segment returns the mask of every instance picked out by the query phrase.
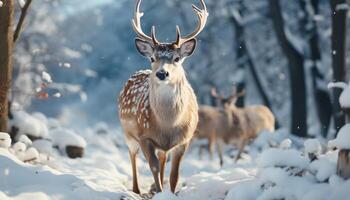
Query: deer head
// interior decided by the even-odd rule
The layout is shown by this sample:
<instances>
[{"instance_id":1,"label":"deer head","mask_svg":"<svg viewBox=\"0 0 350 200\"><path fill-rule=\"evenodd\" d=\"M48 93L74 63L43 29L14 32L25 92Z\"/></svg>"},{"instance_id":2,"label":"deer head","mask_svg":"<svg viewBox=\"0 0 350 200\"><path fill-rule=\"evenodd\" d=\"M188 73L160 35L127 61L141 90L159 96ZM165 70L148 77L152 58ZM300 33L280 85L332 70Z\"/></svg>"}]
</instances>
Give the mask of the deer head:
<instances>
[{"instance_id":1,"label":"deer head","mask_svg":"<svg viewBox=\"0 0 350 200\"><path fill-rule=\"evenodd\" d=\"M225 98L223 94L217 94L216 89L217 88L212 87L211 91L211 95L217 99L220 105L224 108L228 108L232 106L235 106L235 104L238 98L245 95L245 91L244 90L238 93L237 92L237 87L234 85L233 84L232 93L230 96L226 97Z\"/></svg>"},{"instance_id":2,"label":"deer head","mask_svg":"<svg viewBox=\"0 0 350 200\"><path fill-rule=\"evenodd\" d=\"M136 5L134 16L132 20L132 24L133 28L137 35L137 37L135 40L136 47L140 54L146 57L150 60L152 68L152 77L156 79L158 83L176 83L181 76L178 76L179 73L184 75L182 64L186 57L189 57L194 52L196 45L196 41L195 37L202 31L206 23L207 18L208 14L206 6L204 0L200 0L203 10L194 5L191 6L198 17L199 22L194 32L191 33L184 37L181 36L179 26L176 26L176 41L172 43L167 43L159 42L156 38L155 28L153 25L151 31L151 36L146 35L142 30L140 20L143 14L140 9L141 0L137 0Z\"/></svg>"}]
</instances>

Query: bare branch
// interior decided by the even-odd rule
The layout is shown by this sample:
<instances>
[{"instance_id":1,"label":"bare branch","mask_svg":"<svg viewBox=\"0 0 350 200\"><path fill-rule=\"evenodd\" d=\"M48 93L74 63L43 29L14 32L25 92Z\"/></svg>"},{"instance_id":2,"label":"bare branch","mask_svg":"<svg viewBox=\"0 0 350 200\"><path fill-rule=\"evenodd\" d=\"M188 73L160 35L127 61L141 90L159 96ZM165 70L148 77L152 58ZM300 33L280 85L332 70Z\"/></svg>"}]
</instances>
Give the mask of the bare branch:
<instances>
[{"instance_id":1,"label":"bare branch","mask_svg":"<svg viewBox=\"0 0 350 200\"><path fill-rule=\"evenodd\" d=\"M21 30L22 27L27 14L28 9L30 6L32 2L32 0L27 0L24 5L21 9L21 14L17 25L14 33L13 42L15 43L19 37Z\"/></svg>"}]
</instances>

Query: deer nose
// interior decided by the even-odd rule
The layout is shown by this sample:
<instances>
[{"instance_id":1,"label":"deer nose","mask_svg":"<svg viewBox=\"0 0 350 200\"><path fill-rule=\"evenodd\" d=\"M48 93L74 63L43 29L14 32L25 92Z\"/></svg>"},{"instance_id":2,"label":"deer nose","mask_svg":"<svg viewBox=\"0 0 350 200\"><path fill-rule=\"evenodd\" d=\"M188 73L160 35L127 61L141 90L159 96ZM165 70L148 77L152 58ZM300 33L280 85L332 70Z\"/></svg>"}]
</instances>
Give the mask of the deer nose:
<instances>
[{"instance_id":1,"label":"deer nose","mask_svg":"<svg viewBox=\"0 0 350 200\"><path fill-rule=\"evenodd\" d=\"M160 70L156 72L156 76L161 80L165 80L165 78L169 76L169 73L162 69L163 70Z\"/></svg>"}]
</instances>

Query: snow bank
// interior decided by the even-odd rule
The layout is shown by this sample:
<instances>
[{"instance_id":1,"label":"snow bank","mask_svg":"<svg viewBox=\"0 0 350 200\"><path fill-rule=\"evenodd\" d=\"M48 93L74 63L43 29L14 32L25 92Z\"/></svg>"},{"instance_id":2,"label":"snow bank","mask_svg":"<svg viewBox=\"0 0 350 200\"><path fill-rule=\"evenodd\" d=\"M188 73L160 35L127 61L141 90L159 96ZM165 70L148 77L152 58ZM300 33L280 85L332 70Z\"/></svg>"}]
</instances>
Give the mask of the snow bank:
<instances>
[{"instance_id":1,"label":"snow bank","mask_svg":"<svg viewBox=\"0 0 350 200\"><path fill-rule=\"evenodd\" d=\"M350 124L346 124L340 129L337 135L336 139L332 140L328 142L328 146L331 148L335 148L335 147L339 149L350 149Z\"/></svg>"}]
</instances>

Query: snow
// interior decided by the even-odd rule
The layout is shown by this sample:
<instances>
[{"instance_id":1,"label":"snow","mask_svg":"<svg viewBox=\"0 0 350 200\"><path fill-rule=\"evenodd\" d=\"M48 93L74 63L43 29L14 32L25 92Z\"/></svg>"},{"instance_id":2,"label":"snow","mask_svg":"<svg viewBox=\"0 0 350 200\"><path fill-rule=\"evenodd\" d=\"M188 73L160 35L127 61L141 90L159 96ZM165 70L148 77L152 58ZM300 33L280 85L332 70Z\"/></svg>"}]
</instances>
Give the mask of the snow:
<instances>
[{"instance_id":1,"label":"snow","mask_svg":"<svg viewBox=\"0 0 350 200\"><path fill-rule=\"evenodd\" d=\"M58 93L54 93L53 96L53 97L60 98L61 97L61 93L57 92Z\"/></svg>"},{"instance_id":2,"label":"snow","mask_svg":"<svg viewBox=\"0 0 350 200\"><path fill-rule=\"evenodd\" d=\"M305 152L308 153L313 153L311 154L319 155L321 153L322 149L321 145L318 139L308 139L306 140L305 140L304 144L305 148Z\"/></svg>"},{"instance_id":3,"label":"snow","mask_svg":"<svg viewBox=\"0 0 350 200\"><path fill-rule=\"evenodd\" d=\"M9 134L4 132L0 132L0 147L5 148L9 148L11 145L11 139Z\"/></svg>"},{"instance_id":4,"label":"snow","mask_svg":"<svg viewBox=\"0 0 350 200\"><path fill-rule=\"evenodd\" d=\"M337 160L334 158L337 158L337 152L331 152L327 154L320 157L316 160L311 163L310 166L310 170L316 177L319 182L323 182L330 178L330 177L336 173L336 168Z\"/></svg>"},{"instance_id":5,"label":"snow","mask_svg":"<svg viewBox=\"0 0 350 200\"><path fill-rule=\"evenodd\" d=\"M53 154L53 146L52 142L48 140L41 139L39 140L35 140L32 145L34 148L38 150L41 154L45 154L50 156L51 155Z\"/></svg>"},{"instance_id":6,"label":"snow","mask_svg":"<svg viewBox=\"0 0 350 200\"><path fill-rule=\"evenodd\" d=\"M350 108L350 89L349 85L343 82L336 82L334 83L330 83L328 84L328 88L339 88L343 89L343 91L340 96L339 98L339 102L342 108Z\"/></svg>"},{"instance_id":7,"label":"snow","mask_svg":"<svg viewBox=\"0 0 350 200\"><path fill-rule=\"evenodd\" d=\"M107 124L103 122L98 123L90 128L74 130L62 126L59 121L38 113L28 114L27 115L39 121L48 127L48 139L40 139L32 142L24 135L19 136L15 144L6 148L0 148L0 199L20 200L29 198L34 199L56 200L71 199L120 199L141 200L146 195L153 183L153 179L147 163L141 152L138 157L139 183L143 195L139 196L130 191L132 184L132 175L128 152L120 128L113 129ZM164 191L153 196L152 200L189 200L217 199L232 200L238 199L247 200L292 199L309 200L318 199L322 200L345 199L350 193L346 188L350 186L349 181L345 181L336 176L337 151L320 152L321 146L317 139L299 140L289 134L284 130L278 130L273 133L261 133L257 139L247 147L248 151L239 162L235 163L228 154L224 154L225 165L220 168L217 156L213 161L199 158L198 151L200 141L193 141L185 156L180 169L180 177L176 194L170 192L168 175L165 179ZM77 159L70 159L59 153L53 146L57 146L61 152L68 145L82 146L85 150L84 158ZM317 159L310 163L308 157L302 152L317 152L319 155ZM166 176L170 171L170 161L166 167ZM224 152L233 147L224 146ZM9 138L8 134L2 133L3 137ZM238 149L234 149L234 155Z\"/></svg>"},{"instance_id":8,"label":"snow","mask_svg":"<svg viewBox=\"0 0 350 200\"><path fill-rule=\"evenodd\" d=\"M336 9L334 10L339 11L343 11L341 10L346 11L350 8L349 7L348 3L340 3L342 4L337 4L336 7Z\"/></svg>"},{"instance_id":9,"label":"snow","mask_svg":"<svg viewBox=\"0 0 350 200\"><path fill-rule=\"evenodd\" d=\"M52 83L52 79L50 75L51 74L46 73L48 72L43 71L42 74L42 79L48 83Z\"/></svg>"},{"instance_id":10,"label":"snow","mask_svg":"<svg viewBox=\"0 0 350 200\"><path fill-rule=\"evenodd\" d=\"M26 2L25 0L18 0L18 2L21 8L23 8Z\"/></svg>"},{"instance_id":11,"label":"snow","mask_svg":"<svg viewBox=\"0 0 350 200\"><path fill-rule=\"evenodd\" d=\"M350 149L350 124L346 124L340 129L337 135L336 139L332 140L328 142L328 146L331 148L346 149Z\"/></svg>"},{"instance_id":12,"label":"snow","mask_svg":"<svg viewBox=\"0 0 350 200\"><path fill-rule=\"evenodd\" d=\"M25 135L21 135L18 137L18 141L23 143L27 145L31 145L32 143L32 141Z\"/></svg>"}]
</instances>

